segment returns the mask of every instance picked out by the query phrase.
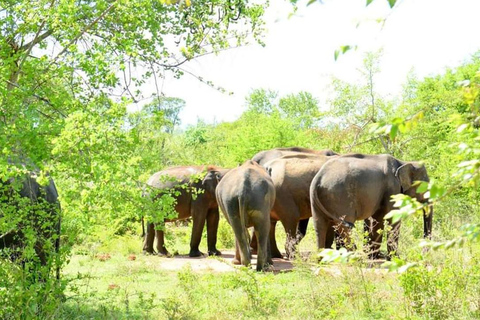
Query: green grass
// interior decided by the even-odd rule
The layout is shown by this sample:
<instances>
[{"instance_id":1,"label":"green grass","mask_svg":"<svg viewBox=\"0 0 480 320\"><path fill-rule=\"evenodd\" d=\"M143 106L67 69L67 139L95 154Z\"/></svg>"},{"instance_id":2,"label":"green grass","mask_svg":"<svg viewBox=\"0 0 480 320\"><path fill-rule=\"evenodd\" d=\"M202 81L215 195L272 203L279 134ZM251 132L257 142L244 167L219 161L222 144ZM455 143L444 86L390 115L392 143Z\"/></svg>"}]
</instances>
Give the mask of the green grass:
<instances>
[{"instance_id":1,"label":"green grass","mask_svg":"<svg viewBox=\"0 0 480 320\"><path fill-rule=\"evenodd\" d=\"M395 274L382 273L378 274L372 270L359 272L359 268L349 266L337 265L313 272L308 265L298 266L295 271L276 274L270 273L258 273L246 268L239 268L237 272L218 273L208 272L194 272L188 266L179 271L163 271L158 266L164 258L152 256L138 256L135 261L128 260L126 256L118 254L103 262L92 256L74 256L64 272L65 276L71 279L69 289L66 293L67 298L59 316L66 319L141 319L145 318L166 319L273 319L277 318L302 319L350 317L355 318L381 318L382 312L392 308L387 301L395 300L395 293L401 291ZM367 288L368 296L364 292L363 281L368 282ZM331 267L338 271L332 274ZM380 299L382 303L372 302Z\"/></svg>"},{"instance_id":2,"label":"green grass","mask_svg":"<svg viewBox=\"0 0 480 320\"><path fill-rule=\"evenodd\" d=\"M96 249L85 252L85 248L79 247L73 252L83 252L84 256L75 254L64 270L64 277L69 280L66 297L55 318L62 319L474 319L480 317L480 249L478 244L467 244L465 248L424 252L415 245L417 229L421 229L421 221L413 221L403 225L400 247L401 256L417 262L418 266L410 269L404 273L388 272L383 268L366 268L366 261L320 266L314 260L315 254L310 254L310 260L296 259L294 271L279 273L258 273L248 268L237 268L237 272L194 271L187 266L178 271L165 271L160 266L167 258L140 255L141 239L134 237L116 238L107 243L90 247ZM188 254L189 227L176 227L169 225L169 251ZM300 247L301 252L314 252L314 233L311 225L306 236ZM277 230L279 247L283 249L284 235L281 224ZM129 260L132 250L136 252L136 260ZM109 253L110 259L99 261ZM206 250L203 238L201 250ZM233 249L221 245L220 249Z\"/></svg>"}]
</instances>

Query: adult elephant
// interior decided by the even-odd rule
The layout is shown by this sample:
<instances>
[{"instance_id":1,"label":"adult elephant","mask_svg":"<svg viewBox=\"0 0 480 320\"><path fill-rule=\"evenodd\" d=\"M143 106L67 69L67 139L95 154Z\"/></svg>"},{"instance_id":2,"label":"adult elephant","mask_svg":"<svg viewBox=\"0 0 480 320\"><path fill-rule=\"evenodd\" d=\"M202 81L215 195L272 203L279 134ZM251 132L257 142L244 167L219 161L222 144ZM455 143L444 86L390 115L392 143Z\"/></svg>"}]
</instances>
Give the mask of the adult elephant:
<instances>
[{"instance_id":1,"label":"adult elephant","mask_svg":"<svg viewBox=\"0 0 480 320\"><path fill-rule=\"evenodd\" d=\"M333 156L339 154L329 149L320 150L316 150L302 147L298 147L275 148L268 150L264 150L259 152L252 157L252 160L255 161L261 165L265 165L269 161L286 156L291 156L293 157L297 155L311 154L325 156ZM309 218L305 218L300 220L298 224L297 231L297 237L299 241L305 237L307 228L308 226ZM272 247L274 257L282 257L278 250L275 242ZM251 247L256 251L256 238L254 234L251 243ZM272 222L271 230L274 230L276 222Z\"/></svg>"},{"instance_id":2,"label":"adult elephant","mask_svg":"<svg viewBox=\"0 0 480 320\"><path fill-rule=\"evenodd\" d=\"M300 147L288 147L286 148L277 148L268 150L264 150L259 152L252 157L252 160L257 162L258 164L263 165L272 160L283 156L290 155L299 154L297 153L304 154L315 154L319 155L328 156L338 155L339 154L329 149L321 150L316 150Z\"/></svg>"},{"instance_id":3,"label":"adult elephant","mask_svg":"<svg viewBox=\"0 0 480 320\"><path fill-rule=\"evenodd\" d=\"M38 259L39 264L43 266L55 266L54 254L59 252L60 242L61 213L57 190L53 180L47 177L46 184L41 184L37 181L39 169L31 165L31 170L27 169L26 163L22 163L15 166L25 173L19 174L13 174L14 170L8 170L6 175L0 176L0 218L7 220L1 225L0 234L0 251L6 251L12 260L20 259L25 262L25 255L28 239L35 238L34 247L35 255L34 260ZM56 269L56 276L58 280L60 271L58 263Z\"/></svg>"},{"instance_id":4,"label":"adult elephant","mask_svg":"<svg viewBox=\"0 0 480 320\"><path fill-rule=\"evenodd\" d=\"M249 236L246 228L252 226L258 240L257 271L261 271L267 268L271 261L268 241L270 225L270 211L274 203L275 197L275 190L272 180L263 167L251 160L247 160L244 164L229 171L219 183L216 192L217 200L221 209L232 228L234 232L236 240L236 251L234 263L242 264L249 267L251 260L251 255L249 243Z\"/></svg>"},{"instance_id":5,"label":"adult elephant","mask_svg":"<svg viewBox=\"0 0 480 320\"><path fill-rule=\"evenodd\" d=\"M379 231L384 229L384 217L393 207L391 195L402 193L415 198L422 203L427 202L422 193L416 193L416 187L411 184L415 181L430 181L425 166L418 162L407 162L399 160L389 155L373 155L351 154L334 158L326 163L314 178L311 184L310 193L312 212L317 238L317 248L325 248L327 231L333 226L344 240L348 242L349 232L355 221L371 218L369 246L370 257L375 258L379 256L379 251L383 233ZM389 255L397 251L400 223L393 224L388 234L387 248ZM430 206L429 212L424 212L424 236L427 237L431 235L433 210Z\"/></svg>"},{"instance_id":6,"label":"adult elephant","mask_svg":"<svg viewBox=\"0 0 480 320\"><path fill-rule=\"evenodd\" d=\"M152 190L158 189L160 191L154 196L159 198L162 194L174 192L172 195L176 199L175 210L178 214L177 217L165 220L157 226L151 222L147 223L146 233L144 238L143 251L151 254L155 253L153 247L155 236L157 239L157 244L156 248L159 255L170 255L165 246L163 226L164 222L168 222L186 219L191 216L193 221L189 257L197 257L203 255L199 248L204 227L206 221L207 231L208 255L221 255L221 252L216 248L218 224L219 224L219 213L218 206L215 195L215 190L219 181L228 170L212 166L181 166L168 168L152 175L147 182Z\"/></svg>"},{"instance_id":7,"label":"adult elephant","mask_svg":"<svg viewBox=\"0 0 480 320\"><path fill-rule=\"evenodd\" d=\"M264 166L271 177L276 190L276 199L270 215L271 219L270 242L273 257L282 257L275 240L275 227L277 222L281 221L285 229L287 238L285 247L287 258L293 258L296 246L303 238L302 234L297 232L297 227L300 221L306 220L311 216L310 193L310 185L312 180L323 165L329 160L338 156L335 155L328 156L317 154L291 154L267 162ZM333 242L333 232L331 236Z\"/></svg>"}]
</instances>

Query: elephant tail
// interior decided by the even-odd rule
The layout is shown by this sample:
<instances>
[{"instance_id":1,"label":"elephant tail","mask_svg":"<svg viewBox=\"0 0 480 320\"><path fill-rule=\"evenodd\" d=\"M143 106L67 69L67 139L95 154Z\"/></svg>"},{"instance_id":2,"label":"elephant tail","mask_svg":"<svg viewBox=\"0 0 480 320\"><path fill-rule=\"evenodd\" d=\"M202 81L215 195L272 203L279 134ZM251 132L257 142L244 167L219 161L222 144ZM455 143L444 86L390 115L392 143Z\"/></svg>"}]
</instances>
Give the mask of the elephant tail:
<instances>
[{"instance_id":1,"label":"elephant tail","mask_svg":"<svg viewBox=\"0 0 480 320\"><path fill-rule=\"evenodd\" d=\"M239 211L241 224L242 228L242 232L246 233L244 234L245 238L247 241L248 242L249 237L247 228L248 224L248 214L245 206L246 200L244 196L240 196L238 197Z\"/></svg>"},{"instance_id":2,"label":"elephant tail","mask_svg":"<svg viewBox=\"0 0 480 320\"><path fill-rule=\"evenodd\" d=\"M250 239L247 227L248 225L248 214L246 204L245 194L238 196L238 207L240 230L237 231L238 238L237 240L239 248L241 263L246 266L250 265L251 259L251 254L249 242L249 238Z\"/></svg>"},{"instance_id":3,"label":"elephant tail","mask_svg":"<svg viewBox=\"0 0 480 320\"><path fill-rule=\"evenodd\" d=\"M311 197L312 211L312 215L316 212L321 211L330 219L336 223L342 224L346 227L350 228L350 229L354 227L354 224L336 216L326 209L319 199L315 191L314 184L312 184L311 192L310 193Z\"/></svg>"}]
</instances>

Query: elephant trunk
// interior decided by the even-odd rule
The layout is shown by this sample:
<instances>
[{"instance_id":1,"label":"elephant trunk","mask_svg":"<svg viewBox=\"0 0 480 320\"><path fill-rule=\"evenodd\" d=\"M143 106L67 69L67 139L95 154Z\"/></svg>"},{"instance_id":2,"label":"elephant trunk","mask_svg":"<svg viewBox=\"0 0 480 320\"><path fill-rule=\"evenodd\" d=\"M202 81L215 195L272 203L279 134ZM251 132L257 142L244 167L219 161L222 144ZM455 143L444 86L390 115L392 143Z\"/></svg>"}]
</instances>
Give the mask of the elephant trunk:
<instances>
[{"instance_id":1,"label":"elephant trunk","mask_svg":"<svg viewBox=\"0 0 480 320\"><path fill-rule=\"evenodd\" d=\"M433 206L430 205L428 208L428 213L426 208L423 210L424 218L424 238L431 238L432 229L433 213Z\"/></svg>"}]
</instances>

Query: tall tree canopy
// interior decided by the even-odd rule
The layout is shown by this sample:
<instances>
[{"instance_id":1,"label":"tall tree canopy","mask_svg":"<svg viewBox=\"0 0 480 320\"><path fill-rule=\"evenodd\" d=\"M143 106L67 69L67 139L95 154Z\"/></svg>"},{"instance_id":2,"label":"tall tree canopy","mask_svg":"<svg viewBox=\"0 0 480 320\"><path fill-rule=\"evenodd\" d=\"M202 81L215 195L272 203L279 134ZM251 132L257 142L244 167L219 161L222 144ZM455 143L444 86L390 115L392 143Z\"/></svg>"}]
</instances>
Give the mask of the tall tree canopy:
<instances>
[{"instance_id":1,"label":"tall tree canopy","mask_svg":"<svg viewBox=\"0 0 480 320\"><path fill-rule=\"evenodd\" d=\"M90 112L101 114L111 108L104 98L127 98L134 100L141 98L141 86L148 80L157 81L166 72L173 72L179 77L182 73L182 64L196 57L244 44L251 39L260 40L264 7L263 2L252 4L242 1L217 0L172 2L160 1L55 1L35 1L16 0L0 1L0 110L2 145L12 146L1 151L8 154L15 150L24 152L41 160L47 157L52 147L49 139L60 134L66 119L76 112Z\"/></svg>"}]
</instances>

